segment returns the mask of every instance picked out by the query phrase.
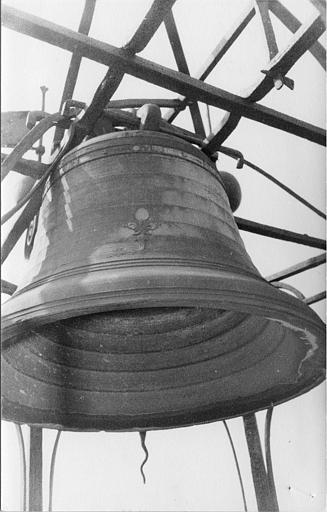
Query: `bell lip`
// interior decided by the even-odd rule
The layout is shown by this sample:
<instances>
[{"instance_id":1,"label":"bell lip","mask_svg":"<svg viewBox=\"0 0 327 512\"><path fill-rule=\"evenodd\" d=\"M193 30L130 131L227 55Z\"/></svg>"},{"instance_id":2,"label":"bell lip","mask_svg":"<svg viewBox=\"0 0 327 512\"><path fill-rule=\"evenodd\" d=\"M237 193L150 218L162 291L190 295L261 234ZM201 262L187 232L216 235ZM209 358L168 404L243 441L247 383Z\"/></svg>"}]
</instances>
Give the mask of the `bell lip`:
<instances>
[{"instance_id":1,"label":"bell lip","mask_svg":"<svg viewBox=\"0 0 327 512\"><path fill-rule=\"evenodd\" d=\"M195 410L180 411L176 414L172 413L166 416L159 413L153 414L115 416L115 417L74 413L61 415L61 421L51 421L51 413L57 416L57 411L30 408L19 404L15 404L6 398L2 399L3 420L21 424L65 431L92 432L133 432L143 430L162 430L182 428L201 425L244 416L277 406L299 397L321 384L325 379L325 372L321 372L321 374L307 382L306 386L300 385L294 388L292 394L288 392L289 386L279 386L281 389L278 398L273 401L263 397L261 392L253 398L246 397L221 404L217 407L210 406ZM15 410L15 414L6 414L6 407L11 411Z\"/></svg>"},{"instance_id":2,"label":"bell lip","mask_svg":"<svg viewBox=\"0 0 327 512\"><path fill-rule=\"evenodd\" d=\"M222 309L256 315L280 322L289 323L291 328L312 332L320 338L325 336L325 325L315 312L306 304L271 285L262 278L254 275L195 267L187 267L156 265L151 265L135 268L131 265L109 273L102 269L90 272L81 287L81 277L77 274L64 279L60 277L52 281L43 281L41 285L26 290L22 289L11 297L2 306L2 342L18 337L21 331L73 317L118 310L164 307L200 307L214 309Z\"/></svg>"}]
</instances>

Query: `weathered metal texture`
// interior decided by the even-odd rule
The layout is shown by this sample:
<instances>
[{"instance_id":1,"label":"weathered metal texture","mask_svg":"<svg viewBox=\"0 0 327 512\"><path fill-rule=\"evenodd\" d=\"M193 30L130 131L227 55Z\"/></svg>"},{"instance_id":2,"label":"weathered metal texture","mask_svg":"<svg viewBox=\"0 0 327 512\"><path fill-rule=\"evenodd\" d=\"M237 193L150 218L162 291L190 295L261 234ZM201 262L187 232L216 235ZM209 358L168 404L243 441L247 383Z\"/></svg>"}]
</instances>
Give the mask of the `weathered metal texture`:
<instances>
[{"instance_id":1,"label":"weathered metal texture","mask_svg":"<svg viewBox=\"0 0 327 512\"><path fill-rule=\"evenodd\" d=\"M133 131L106 135L89 140L67 154L46 187L27 274L15 293L3 306L3 417L14 421L79 430L139 430L182 426L235 416L287 400L310 389L322 381L324 362L324 327L317 315L301 302L269 285L258 273L247 254L230 210L221 179L213 164L200 150L180 139L157 132Z\"/></svg>"},{"instance_id":2,"label":"weathered metal texture","mask_svg":"<svg viewBox=\"0 0 327 512\"><path fill-rule=\"evenodd\" d=\"M132 57L124 50L75 32L71 30L8 6L2 6L2 24L20 32L55 45L64 49L73 51L77 44L83 56L106 65L118 62L126 73L174 91L196 101L201 101L256 121L307 139L322 145L326 145L326 134L325 130L262 105L249 103L248 98L244 98L200 81L193 78L137 56ZM312 37L311 45L325 30L321 18L317 16L309 27L304 26L307 36L307 42Z\"/></svg>"}]
</instances>

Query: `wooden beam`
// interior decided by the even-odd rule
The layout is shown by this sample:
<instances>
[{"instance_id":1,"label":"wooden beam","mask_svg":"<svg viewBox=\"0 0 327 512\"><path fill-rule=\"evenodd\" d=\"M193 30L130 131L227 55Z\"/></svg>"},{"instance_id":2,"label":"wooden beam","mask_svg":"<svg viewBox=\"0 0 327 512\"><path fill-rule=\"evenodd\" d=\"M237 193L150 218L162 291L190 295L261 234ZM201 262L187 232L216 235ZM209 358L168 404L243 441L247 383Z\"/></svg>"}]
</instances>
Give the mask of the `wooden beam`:
<instances>
[{"instance_id":1,"label":"wooden beam","mask_svg":"<svg viewBox=\"0 0 327 512\"><path fill-rule=\"evenodd\" d=\"M305 303L308 305L310 305L318 302L322 300L326 299L326 291L324 291L317 294L305 299Z\"/></svg>"},{"instance_id":2,"label":"wooden beam","mask_svg":"<svg viewBox=\"0 0 327 512\"><path fill-rule=\"evenodd\" d=\"M251 94L246 94L246 100L250 103L254 103L260 101L271 91L274 86L274 81L272 77L278 74L285 76L287 73L298 60L312 45L324 31L325 29L320 16L316 16L312 21L312 19L300 27L289 44L286 49L280 52L274 57L266 68L266 73L264 78L252 88ZM211 154L219 149L219 147L235 129L242 117L241 111L239 114L235 113L227 114L216 128L215 133L203 151L207 154Z\"/></svg>"},{"instance_id":3,"label":"wooden beam","mask_svg":"<svg viewBox=\"0 0 327 512\"><path fill-rule=\"evenodd\" d=\"M23 175L28 176L36 180L40 178L44 173L49 165L38 162L34 160L26 159L21 159L13 165L11 170L12 170ZM9 155L1 153L1 162Z\"/></svg>"},{"instance_id":4,"label":"wooden beam","mask_svg":"<svg viewBox=\"0 0 327 512\"><path fill-rule=\"evenodd\" d=\"M188 75L190 75L190 73L181 42L173 14L174 13L170 12L165 19L165 25L168 36L175 59L177 66L179 71ZM195 132L199 135L205 138L206 135L199 107L197 102L190 102L189 107L194 127Z\"/></svg>"},{"instance_id":5,"label":"wooden beam","mask_svg":"<svg viewBox=\"0 0 327 512\"><path fill-rule=\"evenodd\" d=\"M301 234L294 232L274 227L275 226L266 225L249 220L237 217L234 217L234 219L239 228L239 229L256 234L268 237L282 240L320 249L326 249L326 241L322 239L309 236L305 234Z\"/></svg>"},{"instance_id":6,"label":"wooden beam","mask_svg":"<svg viewBox=\"0 0 327 512\"><path fill-rule=\"evenodd\" d=\"M17 288L17 285L3 279L1 279L1 293L3 293L9 295L13 295Z\"/></svg>"},{"instance_id":7,"label":"wooden beam","mask_svg":"<svg viewBox=\"0 0 327 512\"><path fill-rule=\"evenodd\" d=\"M253 120L288 132L325 146L325 130L281 113L267 107L257 104L253 105L246 99L205 83L183 74L149 61L140 57L130 57L124 50L75 32L63 27L29 14L7 6L2 6L2 24L7 27L37 38L72 52L78 44L82 54L95 61L108 65L118 62L126 72L134 76L185 95L191 99L209 104L238 114ZM310 33L314 32L316 38L324 29L319 15L310 26Z\"/></svg>"},{"instance_id":8,"label":"wooden beam","mask_svg":"<svg viewBox=\"0 0 327 512\"><path fill-rule=\"evenodd\" d=\"M123 48L132 54L138 53L145 49L145 48L165 18L171 10L176 0L154 0L150 8L142 22L131 39Z\"/></svg>"},{"instance_id":9,"label":"wooden beam","mask_svg":"<svg viewBox=\"0 0 327 512\"><path fill-rule=\"evenodd\" d=\"M269 0L269 8L273 13L291 32L295 33L301 26L301 22L282 4L277 0ZM326 70L326 50L320 42L316 41L312 45L308 50L321 66Z\"/></svg>"},{"instance_id":10,"label":"wooden beam","mask_svg":"<svg viewBox=\"0 0 327 512\"><path fill-rule=\"evenodd\" d=\"M288 278L293 276L299 273L316 267L326 262L326 253L308 259L304 261L291 266L281 271L271 275L265 278L270 282L273 282Z\"/></svg>"},{"instance_id":11,"label":"wooden beam","mask_svg":"<svg viewBox=\"0 0 327 512\"><path fill-rule=\"evenodd\" d=\"M237 39L255 15L255 9L251 2L245 9L235 23L230 28L211 53L208 58L196 74L195 78L201 81L205 81L206 79L218 63ZM173 108L165 114L164 119L171 122L175 119L179 112L177 108ZM187 105L189 100L182 95L179 99L182 103L184 109Z\"/></svg>"},{"instance_id":12,"label":"wooden beam","mask_svg":"<svg viewBox=\"0 0 327 512\"><path fill-rule=\"evenodd\" d=\"M72 143L72 147L78 145L86 135L91 133L97 121L100 117L108 102L118 88L123 78L126 71L122 66L120 60L111 64L104 78L97 89L95 94L91 102L81 120L77 123L74 136ZM134 55L145 48L176 0L154 0L153 4L131 40L124 47L125 51L130 55Z\"/></svg>"},{"instance_id":13,"label":"wooden beam","mask_svg":"<svg viewBox=\"0 0 327 512\"><path fill-rule=\"evenodd\" d=\"M72 99L82 59L82 56L77 49L72 55L62 95L59 112L61 112L64 104L67 99ZM79 33L88 34L90 29L94 13L96 2L96 0L85 0L84 8L78 30ZM65 130L61 127L56 127L53 142L53 146L54 148L58 146L64 135Z\"/></svg>"}]
</instances>

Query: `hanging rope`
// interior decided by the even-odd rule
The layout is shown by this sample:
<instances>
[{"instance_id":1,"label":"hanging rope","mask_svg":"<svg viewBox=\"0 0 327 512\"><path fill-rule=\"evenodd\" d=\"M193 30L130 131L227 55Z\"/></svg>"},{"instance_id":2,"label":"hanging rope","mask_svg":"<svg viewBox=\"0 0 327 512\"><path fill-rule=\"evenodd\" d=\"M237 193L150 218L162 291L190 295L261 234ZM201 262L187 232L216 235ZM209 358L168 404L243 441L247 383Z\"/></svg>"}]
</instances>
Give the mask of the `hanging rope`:
<instances>
[{"instance_id":1,"label":"hanging rope","mask_svg":"<svg viewBox=\"0 0 327 512\"><path fill-rule=\"evenodd\" d=\"M58 429L52 453L51 460L50 468L49 485L49 498L48 511L51 512L52 510L53 487L54 478L54 474L56 458L57 451L59 440L61 435L61 431L59 430Z\"/></svg>"},{"instance_id":2,"label":"hanging rope","mask_svg":"<svg viewBox=\"0 0 327 512\"><path fill-rule=\"evenodd\" d=\"M15 423L16 431L18 437L18 441L21 461L22 473L22 508L23 512L27 511L27 471L26 456L24 440L23 436L22 431L21 425Z\"/></svg>"},{"instance_id":3,"label":"hanging rope","mask_svg":"<svg viewBox=\"0 0 327 512\"><path fill-rule=\"evenodd\" d=\"M271 498L274 502L275 506L275 510L278 511L279 509L276 490L273 472L271 453L271 442L270 444L271 436L271 423L273 411L273 407L270 407L267 411L266 415L265 424L265 453L267 473L267 477L270 490Z\"/></svg>"},{"instance_id":4,"label":"hanging rope","mask_svg":"<svg viewBox=\"0 0 327 512\"><path fill-rule=\"evenodd\" d=\"M229 439L233 454L236 467L240 484L242 495L244 507L245 512L247 512L248 511L243 482L239 464L236 452L231 434L228 426L226 421L224 420L223 419L223 423L227 433Z\"/></svg>"},{"instance_id":5,"label":"hanging rope","mask_svg":"<svg viewBox=\"0 0 327 512\"><path fill-rule=\"evenodd\" d=\"M148 450L145 443L146 435L146 431L141 431L139 432L141 443L142 449L144 450L145 456L145 457L140 467L140 470L143 480L144 485L146 482L146 478L143 469L148 459L149 455Z\"/></svg>"}]
</instances>

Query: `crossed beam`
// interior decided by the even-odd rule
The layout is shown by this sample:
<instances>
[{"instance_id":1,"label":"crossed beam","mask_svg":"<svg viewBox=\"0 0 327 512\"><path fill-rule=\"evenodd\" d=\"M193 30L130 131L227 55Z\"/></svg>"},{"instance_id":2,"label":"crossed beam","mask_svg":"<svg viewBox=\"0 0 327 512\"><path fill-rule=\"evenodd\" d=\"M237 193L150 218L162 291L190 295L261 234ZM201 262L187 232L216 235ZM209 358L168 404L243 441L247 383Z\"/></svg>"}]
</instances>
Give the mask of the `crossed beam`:
<instances>
[{"instance_id":1,"label":"crossed beam","mask_svg":"<svg viewBox=\"0 0 327 512\"><path fill-rule=\"evenodd\" d=\"M267 107L255 103L251 104L247 99L201 81L180 72L175 71L140 57L130 55L127 49L119 48L100 41L8 6L2 5L2 24L9 28L72 52L77 48L82 56L108 66L118 66L121 71L154 84L174 91L195 101L200 101L238 115L301 137L322 145L326 145L326 133L323 129ZM323 33L325 29L323 21L318 14L305 26L306 40L309 46L315 42Z\"/></svg>"}]
</instances>

